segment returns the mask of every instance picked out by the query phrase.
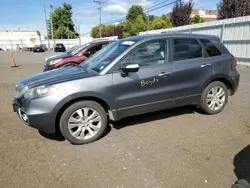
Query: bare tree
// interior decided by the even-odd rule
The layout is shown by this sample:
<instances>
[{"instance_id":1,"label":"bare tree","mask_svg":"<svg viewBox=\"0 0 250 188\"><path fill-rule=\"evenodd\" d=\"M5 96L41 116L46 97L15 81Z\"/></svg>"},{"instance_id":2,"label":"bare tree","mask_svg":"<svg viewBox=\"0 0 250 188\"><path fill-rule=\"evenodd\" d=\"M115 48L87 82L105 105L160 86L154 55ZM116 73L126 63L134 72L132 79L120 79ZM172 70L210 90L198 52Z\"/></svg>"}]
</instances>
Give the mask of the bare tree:
<instances>
[{"instance_id":1,"label":"bare tree","mask_svg":"<svg viewBox=\"0 0 250 188\"><path fill-rule=\"evenodd\" d=\"M171 20L174 27L182 26L185 25L189 25L191 23L191 19L190 16L192 12L193 6L193 0L186 1L182 0L177 0L177 1L173 8L171 15Z\"/></svg>"}]
</instances>

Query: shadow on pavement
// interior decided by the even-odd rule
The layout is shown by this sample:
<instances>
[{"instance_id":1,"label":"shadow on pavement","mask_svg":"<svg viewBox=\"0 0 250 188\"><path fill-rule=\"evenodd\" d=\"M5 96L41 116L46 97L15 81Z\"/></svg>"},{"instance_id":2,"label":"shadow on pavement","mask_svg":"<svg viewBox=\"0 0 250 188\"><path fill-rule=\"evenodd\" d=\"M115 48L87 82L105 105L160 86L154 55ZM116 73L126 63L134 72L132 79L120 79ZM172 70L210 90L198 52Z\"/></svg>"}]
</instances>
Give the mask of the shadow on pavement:
<instances>
[{"instance_id":1,"label":"shadow on pavement","mask_svg":"<svg viewBox=\"0 0 250 188\"><path fill-rule=\"evenodd\" d=\"M117 122L112 122L113 127L116 129L121 129L128 126L132 126L137 124L149 122L158 120L165 119L171 117L177 116L185 114L192 114L199 110L192 106L186 106L184 107L183 107L171 109L149 113L141 115L133 116L125 118L124 119Z\"/></svg>"},{"instance_id":2,"label":"shadow on pavement","mask_svg":"<svg viewBox=\"0 0 250 188\"><path fill-rule=\"evenodd\" d=\"M48 139L61 142L64 141L65 141L65 139L59 131L56 132L58 133L52 134L45 133L41 131L38 131L40 135L47 139ZM110 130L111 132L111 127L109 124L104 134L101 138L98 139L100 139L104 137L109 134Z\"/></svg>"},{"instance_id":3,"label":"shadow on pavement","mask_svg":"<svg viewBox=\"0 0 250 188\"><path fill-rule=\"evenodd\" d=\"M250 145L249 145L246 147L237 154L234 158L233 165L234 163L234 172L238 180L232 188L250 188Z\"/></svg>"},{"instance_id":4,"label":"shadow on pavement","mask_svg":"<svg viewBox=\"0 0 250 188\"><path fill-rule=\"evenodd\" d=\"M50 134L42 132L43 131L38 131L40 135L44 137L45 138L52 140L59 141L65 141L65 139L60 133Z\"/></svg>"}]
</instances>

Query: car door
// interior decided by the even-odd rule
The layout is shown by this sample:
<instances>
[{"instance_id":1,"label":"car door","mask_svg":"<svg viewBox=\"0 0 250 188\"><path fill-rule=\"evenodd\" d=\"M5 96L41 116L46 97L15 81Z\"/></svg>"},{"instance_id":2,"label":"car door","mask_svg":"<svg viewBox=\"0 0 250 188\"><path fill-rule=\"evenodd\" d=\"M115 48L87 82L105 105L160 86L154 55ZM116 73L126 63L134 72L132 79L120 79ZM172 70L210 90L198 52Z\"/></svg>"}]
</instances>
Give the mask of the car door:
<instances>
[{"instance_id":1,"label":"car door","mask_svg":"<svg viewBox=\"0 0 250 188\"><path fill-rule=\"evenodd\" d=\"M128 55L123 58L120 62L119 67L124 67L128 65L135 64L139 65L139 72L128 73L125 77L120 70L113 73L113 81L114 99L116 104L116 108L118 112L120 118L133 115L154 111L172 107L173 103L171 93L171 89L173 86L171 83L171 75L173 68L172 63L168 63L169 45L167 40L161 39L163 40L156 40L142 43L130 51Z\"/></svg>"},{"instance_id":2,"label":"car door","mask_svg":"<svg viewBox=\"0 0 250 188\"><path fill-rule=\"evenodd\" d=\"M175 106L181 106L189 104L196 104L199 102L203 87L204 83L213 76L214 72L212 59L208 56L206 52L202 47L201 43L195 38L171 38L172 51L173 73L171 79L175 83L174 94L174 100Z\"/></svg>"}]
</instances>

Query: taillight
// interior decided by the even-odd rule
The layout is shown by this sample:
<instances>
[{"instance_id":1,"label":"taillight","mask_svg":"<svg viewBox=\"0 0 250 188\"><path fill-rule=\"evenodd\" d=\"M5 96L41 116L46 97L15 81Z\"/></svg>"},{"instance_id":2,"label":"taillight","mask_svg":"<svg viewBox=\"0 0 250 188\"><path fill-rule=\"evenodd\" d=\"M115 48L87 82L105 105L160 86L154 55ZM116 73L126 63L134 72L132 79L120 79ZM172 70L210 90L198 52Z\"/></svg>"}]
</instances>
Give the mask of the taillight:
<instances>
[{"instance_id":1,"label":"taillight","mask_svg":"<svg viewBox=\"0 0 250 188\"><path fill-rule=\"evenodd\" d=\"M232 65L235 67L238 65L237 61L235 59Z\"/></svg>"}]
</instances>

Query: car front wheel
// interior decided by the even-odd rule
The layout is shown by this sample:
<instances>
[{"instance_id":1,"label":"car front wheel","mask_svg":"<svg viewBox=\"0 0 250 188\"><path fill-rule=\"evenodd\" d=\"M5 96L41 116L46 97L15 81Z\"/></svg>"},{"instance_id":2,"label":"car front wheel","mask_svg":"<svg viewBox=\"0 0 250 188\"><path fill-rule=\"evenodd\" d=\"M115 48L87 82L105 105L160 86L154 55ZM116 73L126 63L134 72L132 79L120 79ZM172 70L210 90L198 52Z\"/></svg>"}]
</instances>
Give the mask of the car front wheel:
<instances>
[{"instance_id":1,"label":"car front wheel","mask_svg":"<svg viewBox=\"0 0 250 188\"><path fill-rule=\"evenodd\" d=\"M107 116L106 112L105 111L101 105L93 101L81 101L73 104L66 109L62 115L60 121L60 128L61 132L65 139L67 139L71 144L75 144L79 145L82 144L86 144L95 141L101 137L102 137L105 132L108 125Z\"/></svg>"},{"instance_id":2,"label":"car front wheel","mask_svg":"<svg viewBox=\"0 0 250 188\"><path fill-rule=\"evenodd\" d=\"M216 81L211 83L203 90L201 98L200 107L205 113L210 114L216 114L221 112L224 108L228 100L228 90L225 84L219 81Z\"/></svg>"}]
</instances>

